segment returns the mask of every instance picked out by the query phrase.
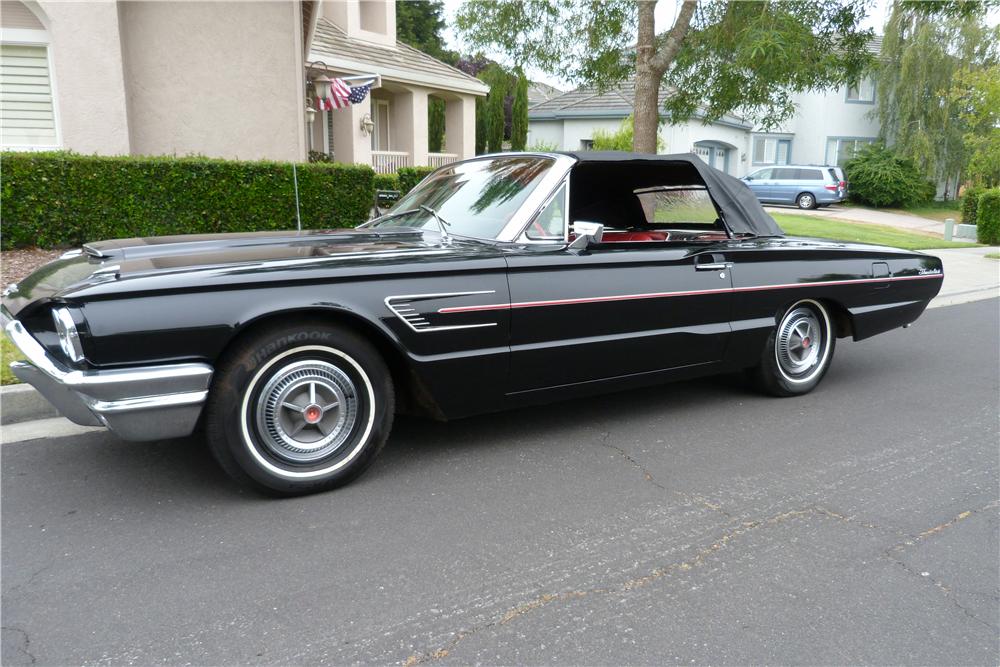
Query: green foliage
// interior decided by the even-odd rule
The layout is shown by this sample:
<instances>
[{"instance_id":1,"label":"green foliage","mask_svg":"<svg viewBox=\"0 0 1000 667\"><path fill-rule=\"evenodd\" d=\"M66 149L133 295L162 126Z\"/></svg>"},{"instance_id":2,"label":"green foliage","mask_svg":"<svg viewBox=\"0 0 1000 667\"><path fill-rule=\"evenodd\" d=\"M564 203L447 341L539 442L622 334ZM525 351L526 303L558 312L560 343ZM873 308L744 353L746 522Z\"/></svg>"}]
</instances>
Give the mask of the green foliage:
<instances>
[{"instance_id":1,"label":"green foliage","mask_svg":"<svg viewBox=\"0 0 1000 667\"><path fill-rule=\"evenodd\" d=\"M459 55L455 52L446 49L441 34L445 27L444 13L445 13L444 3L437 0L396 0L396 35L397 39L429 55L453 66L459 61Z\"/></svg>"},{"instance_id":2,"label":"green foliage","mask_svg":"<svg viewBox=\"0 0 1000 667\"><path fill-rule=\"evenodd\" d=\"M618 130L612 132L601 129L595 130L592 135L592 150L599 151L633 151L634 120L631 115L622 120ZM664 150L664 143L661 136L657 136L657 151Z\"/></svg>"},{"instance_id":3,"label":"green foliage","mask_svg":"<svg viewBox=\"0 0 1000 667\"><path fill-rule=\"evenodd\" d=\"M532 145L527 147L527 151L538 152L553 152L561 150L559 144L552 142L547 142L543 140L536 140Z\"/></svg>"},{"instance_id":4,"label":"green foliage","mask_svg":"<svg viewBox=\"0 0 1000 667\"><path fill-rule=\"evenodd\" d=\"M375 190L389 190L400 191L400 177L398 173L394 174L382 174L376 173L374 176L373 183Z\"/></svg>"},{"instance_id":5,"label":"green foliage","mask_svg":"<svg viewBox=\"0 0 1000 667\"><path fill-rule=\"evenodd\" d=\"M672 63L666 62L664 84L673 87L666 108L674 122L682 122L703 108L708 122L735 111L757 125L773 126L794 114L794 92L833 87L858 78L873 64L866 47L873 31L860 28L868 9L868 0L749 0L740 2L699 2L695 17ZM638 33L638 4L633 0L604 0L599 2L568 0L465 0L457 15L457 27L464 40L474 48L505 54L514 65L530 66L572 81L606 88L634 76ZM656 52L665 51L667 26L657 26Z\"/></svg>"},{"instance_id":6,"label":"green foliage","mask_svg":"<svg viewBox=\"0 0 1000 667\"><path fill-rule=\"evenodd\" d=\"M969 158L965 174L969 181L990 187L1000 185L1000 65L995 65L975 71L966 69L957 74L949 96L951 103L957 107L966 130L963 139Z\"/></svg>"},{"instance_id":7,"label":"green foliage","mask_svg":"<svg viewBox=\"0 0 1000 667\"><path fill-rule=\"evenodd\" d=\"M502 151L505 125L504 103L508 90L509 76L498 65L491 65L484 70L480 77L491 88L485 103L485 151L490 153Z\"/></svg>"},{"instance_id":8,"label":"green foliage","mask_svg":"<svg viewBox=\"0 0 1000 667\"><path fill-rule=\"evenodd\" d=\"M753 0L741 2L701 2L691 30L663 82L677 92L668 97L665 112L675 122L689 119L700 109L704 109L705 121L715 121L734 111L764 128L772 128L795 114L794 94L802 91L833 88L859 79L874 63L866 48L873 31L860 28L869 7L863 0L800 0L784 2Z\"/></svg>"},{"instance_id":9,"label":"green foliage","mask_svg":"<svg viewBox=\"0 0 1000 667\"><path fill-rule=\"evenodd\" d=\"M24 246L53 247L70 246L101 239L194 233L243 232L296 228L295 199L291 163L230 161L193 157L117 157L83 156L59 152L41 153L1 153L3 217L3 249ZM297 165L302 224L306 228L352 227L366 220L373 198L373 171L367 166L315 163Z\"/></svg>"},{"instance_id":10,"label":"green foliage","mask_svg":"<svg viewBox=\"0 0 1000 667\"><path fill-rule=\"evenodd\" d=\"M528 125L528 81L524 71L519 68L514 72L517 79L512 107L511 138L511 149L515 151L524 151L527 143Z\"/></svg>"},{"instance_id":11,"label":"green foliage","mask_svg":"<svg viewBox=\"0 0 1000 667\"><path fill-rule=\"evenodd\" d=\"M900 156L894 151L881 144L876 143L861 149L853 159L846 161L845 170L852 198L860 203L878 207L908 207L930 200L934 193L934 186L925 179L920 169L910 160Z\"/></svg>"},{"instance_id":12,"label":"green foliage","mask_svg":"<svg viewBox=\"0 0 1000 667\"><path fill-rule=\"evenodd\" d=\"M1000 187L984 191L979 197L977 217L977 240L981 243L992 245L1000 244Z\"/></svg>"},{"instance_id":13,"label":"green foliage","mask_svg":"<svg viewBox=\"0 0 1000 667\"><path fill-rule=\"evenodd\" d=\"M980 83L987 83L975 74L996 61L1000 29L986 25L984 8L980 3L895 3L885 30L877 86L879 101L877 112L883 139L892 145L900 155L912 159L926 176L936 181L957 178L965 169L978 137L985 136L994 125L989 124L989 109L982 109L986 114L977 120L971 111L977 99L982 100ZM981 155L977 160L977 171L983 168Z\"/></svg>"},{"instance_id":14,"label":"green foliage","mask_svg":"<svg viewBox=\"0 0 1000 667\"><path fill-rule=\"evenodd\" d=\"M446 104L444 100L430 95L428 102L428 150L433 153L442 152L444 147L446 125L445 121L446 109Z\"/></svg>"},{"instance_id":15,"label":"green foliage","mask_svg":"<svg viewBox=\"0 0 1000 667\"><path fill-rule=\"evenodd\" d=\"M430 173L435 169L429 167L403 167L398 170L399 189L403 195L408 192L426 177Z\"/></svg>"},{"instance_id":16,"label":"green foliage","mask_svg":"<svg viewBox=\"0 0 1000 667\"><path fill-rule=\"evenodd\" d=\"M962 223L967 224L975 225L977 220L978 202L980 197L984 190L982 187L967 187L963 193L961 201Z\"/></svg>"},{"instance_id":17,"label":"green foliage","mask_svg":"<svg viewBox=\"0 0 1000 667\"><path fill-rule=\"evenodd\" d=\"M475 99L475 151L476 155L481 155L487 152L487 131L486 108L486 99L478 95Z\"/></svg>"}]
</instances>

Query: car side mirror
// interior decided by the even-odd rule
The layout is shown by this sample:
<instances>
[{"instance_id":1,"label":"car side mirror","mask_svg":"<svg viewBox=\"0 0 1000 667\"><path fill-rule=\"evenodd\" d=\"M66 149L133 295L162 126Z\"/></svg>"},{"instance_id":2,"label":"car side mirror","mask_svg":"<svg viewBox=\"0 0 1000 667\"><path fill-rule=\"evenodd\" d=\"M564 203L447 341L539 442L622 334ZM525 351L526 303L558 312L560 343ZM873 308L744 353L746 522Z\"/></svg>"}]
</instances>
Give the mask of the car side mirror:
<instances>
[{"instance_id":1,"label":"car side mirror","mask_svg":"<svg viewBox=\"0 0 1000 667\"><path fill-rule=\"evenodd\" d=\"M752 176L746 176L745 178L744 176L744 180L749 182L750 181L754 180Z\"/></svg>"},{"instance_id":2,"label":"car side mirror","mask_svg":"<svg viewBox=\"0 0 1000 667\"><path fill-rule=\"evenodd\" d=\"M569 248L576 249L583 249L594 243L600 243L603 237L604 226L602 223L582 221L575 221L572 226L576 238L570 243Z\"/></svg>"}]
</instances>

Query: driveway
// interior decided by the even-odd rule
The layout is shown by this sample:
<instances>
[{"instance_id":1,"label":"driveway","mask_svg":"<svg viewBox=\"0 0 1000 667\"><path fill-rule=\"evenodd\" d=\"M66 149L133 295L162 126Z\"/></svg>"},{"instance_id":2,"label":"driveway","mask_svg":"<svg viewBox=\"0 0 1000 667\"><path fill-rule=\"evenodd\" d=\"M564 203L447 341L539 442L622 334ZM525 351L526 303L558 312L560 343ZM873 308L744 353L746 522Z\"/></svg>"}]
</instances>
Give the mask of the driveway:
<instances>
[{"instance_id":1,"label":"driveway","mask_svg":"<svg viewBox=\"0 0 1000 667\"><path fill-rule=\"evenodd\" d=\"M834 219L842 221L882 225L919 233L931 234L940 237L944 237L944 223L918 216L901 213L884 211L853 206L832 205L828 207L811 210L802 210L795 206L765 205L764 209L770 213L791 213L814 217Z\"/></svg>"},{"instance_id":2,"label":"driveway","mask_svg":"<svg viewBox=\"0 0 1000 667\"><path fill-rule=\"evenodd\" d=\"M198 439L129 445L101 432L2 445L2 599L4 664L474 664L732 664L765 663L998 664L998 640L998 349L1000 303L994 299L930 310L913 326L858 343L840 340L832 368L817 392L792 400L759 396L732 378L690 382L443 424L401 419L381 459L366 476L343 490L300 499L272 500L239 491L218 471Z\"/></svg>"}]
</instances>

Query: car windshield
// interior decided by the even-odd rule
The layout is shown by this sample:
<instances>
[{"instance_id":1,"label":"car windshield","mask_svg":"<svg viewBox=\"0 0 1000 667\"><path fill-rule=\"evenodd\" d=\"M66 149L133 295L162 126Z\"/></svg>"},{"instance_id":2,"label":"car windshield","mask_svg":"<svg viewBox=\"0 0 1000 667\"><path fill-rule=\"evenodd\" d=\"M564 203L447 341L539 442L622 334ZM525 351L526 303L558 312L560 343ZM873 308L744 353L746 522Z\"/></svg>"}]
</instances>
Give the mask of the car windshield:
<instances>
[{"instance_id":1,"label":"car windshield","mask_svg":"<svg viewBox=\"0 0 1000 667\"><path fill-rule=\"evenodd\" d=\"M401 198L389 213L373 221L370 226L385 227L396 226L438 230L445 225L449 234L494 240L555 163L553 159L543 156L516 156L491 158L461 163L436 171L412 191Z\"/></svg>"}]
</instances>

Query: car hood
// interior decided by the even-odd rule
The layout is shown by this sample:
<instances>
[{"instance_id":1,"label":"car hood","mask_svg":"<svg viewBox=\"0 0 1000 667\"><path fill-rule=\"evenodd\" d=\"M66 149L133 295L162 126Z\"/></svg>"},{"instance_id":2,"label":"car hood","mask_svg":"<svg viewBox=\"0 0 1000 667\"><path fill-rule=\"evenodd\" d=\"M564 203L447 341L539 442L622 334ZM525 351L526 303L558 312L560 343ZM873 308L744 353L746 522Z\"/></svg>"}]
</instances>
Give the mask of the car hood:
<instances>
[{"instance_id":1,"label":"car hood","mask_svg":"<svg viewBox=\"0 0 1000 667\"><path fill-rule=\"evenodd\" d=\"M196 288L219 282L251 282L262 279L304 278L304 270L319 277L335 274L384 271L387 265L426 263L430 260L465 259L499 257L499 251L491 243L472 241L444 242L439 233L410 229L395 228L391 231L360 229L234 234L189 235L111 240L87 244L40 268L17 284L7 286L3 294L3 305L10 315L15 315L30 304L53 298L71 298L76 295L159 288L172 289Z\"/></svg>"}]
</instances>

